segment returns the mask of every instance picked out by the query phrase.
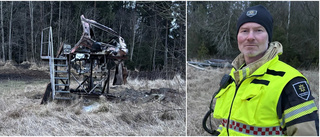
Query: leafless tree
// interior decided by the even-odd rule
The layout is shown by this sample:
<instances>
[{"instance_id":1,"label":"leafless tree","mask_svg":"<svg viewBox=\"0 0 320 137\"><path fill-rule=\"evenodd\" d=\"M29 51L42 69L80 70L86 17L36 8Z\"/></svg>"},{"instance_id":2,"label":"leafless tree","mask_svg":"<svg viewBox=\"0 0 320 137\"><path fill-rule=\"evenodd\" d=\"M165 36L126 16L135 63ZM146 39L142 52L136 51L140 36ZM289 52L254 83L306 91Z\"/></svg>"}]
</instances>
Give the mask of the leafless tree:
<instances>
[{"instance_id":1,"label":"leafless tree","mask_svg":"<svg viewBox=\"0 0 320 137\"><path fill-rule=\"evenodd\" d=\"M8 47L9 45L8 54L8 58L11 62L12 58L12 38L11 40L12 36L12 23L13 19L12 21L13 7L13 2L12 0L11 5L10 19L9 28L9 41L8 39L9 42Z\"/></svg>"},{"instance_id":2,"label":"leafless tree","mask_svg":"<svg viewBox=\"0 0 320 137\"><path fill-rule=\"evenodd\" d=\"M0 1L1 5L0 9L1 7L0 11L1 9L1 14L0 12L1 16L1 31L2 45L2 60L4 63L6 59L5 58L5 52L4 37L4 29L3 25L4 27L3 22L4 22L3 17L3 8L2 3L4 2Z\"/></svg>"},{"instance_id":3,"label":"leafless tree","mask_svg":"<svg viewBox=\"0 0 320 137\"><path fill-rule=\"evenodd\" d=\"M33 26L34 28L33 21L33 5L32 1L29 1L29 6L30 16L30 20L31 24L30 22L31 31L30 29L31 35L30 33L31 37L31 52L32 56L31 60L34 61L35 61L35 57L34 44L34 33Z\"/></svg>"}]
</instances>

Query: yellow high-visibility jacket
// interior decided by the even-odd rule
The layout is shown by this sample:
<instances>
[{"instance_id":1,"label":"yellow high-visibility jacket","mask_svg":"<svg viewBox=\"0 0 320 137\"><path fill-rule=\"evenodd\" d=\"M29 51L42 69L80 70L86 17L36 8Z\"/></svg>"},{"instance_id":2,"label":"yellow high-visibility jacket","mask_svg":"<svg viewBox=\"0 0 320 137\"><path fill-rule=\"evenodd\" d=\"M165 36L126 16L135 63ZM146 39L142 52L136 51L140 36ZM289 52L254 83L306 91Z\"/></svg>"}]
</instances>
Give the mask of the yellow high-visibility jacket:
<instances>
[{"instance_id":1,"label":"yellow high-visibility jacket","mask_svg":"<svg viewBox=\"0 0 320 137\"><path fill-rule=\"evenodd\" d=\"M256 70L250 75L245 77L238 84L234 81L225 88L221 89L219 93L216 96L216 101L213 118L220 119L222 123L218 129L220 136L242 136L255 135L253 136L262 135L284 135L282 129L286 123L317 110L317 108L313 100L311 100L285 111L281 119L280 120L277 114L277 106L281 93L288 82L294 78L299 77L305 78L300 72L278 59L278 55L264 64ZM249 68L244 70L239 70L240 77L245 74L249 74ZM235 79L234 73L235 71L234 67L229 75L234 79Z\"/></svg>"}]
</instances>

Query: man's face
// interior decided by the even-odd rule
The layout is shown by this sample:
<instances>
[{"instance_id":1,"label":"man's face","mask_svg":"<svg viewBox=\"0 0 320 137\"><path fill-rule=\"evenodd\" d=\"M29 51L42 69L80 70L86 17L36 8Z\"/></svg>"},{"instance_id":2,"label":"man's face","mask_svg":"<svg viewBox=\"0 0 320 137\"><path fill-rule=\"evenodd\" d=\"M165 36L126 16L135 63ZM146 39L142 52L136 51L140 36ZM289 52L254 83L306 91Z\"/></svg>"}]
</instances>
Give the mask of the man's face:
<instances>
[{"instance_id":1,"label":"man's face","mask_svg":"<svg viewBox=\"0 0 320 137\"><path fill-rule=\"evenodd\" d=\"M261 25L257 23L251 22L250 22L243 24L239 29L238 36L237 34L238 46L240 52L244 54L244 56L248 58L259 57L259 58L263 56L268 47L268 34L265 28Z\"/></svg>"}]
</instances>

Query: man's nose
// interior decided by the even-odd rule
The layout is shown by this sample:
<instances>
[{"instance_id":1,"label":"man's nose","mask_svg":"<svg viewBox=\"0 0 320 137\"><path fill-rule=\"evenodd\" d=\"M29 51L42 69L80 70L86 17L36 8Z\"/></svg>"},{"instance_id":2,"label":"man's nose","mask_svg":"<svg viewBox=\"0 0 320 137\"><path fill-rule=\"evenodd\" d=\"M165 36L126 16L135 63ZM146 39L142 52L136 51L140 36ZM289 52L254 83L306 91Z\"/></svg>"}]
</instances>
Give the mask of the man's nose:
<instances>
[{"instance_id":1,"label":"man's nose","mask_svg":"<svg viewBox=\"0 0 320 137\"><path fill-rule=\"evenodd\" d=\"M250 31L247 37L247 40L250 41L254 40L255 38L253 31Z\"/></svg>"}]
</instances>

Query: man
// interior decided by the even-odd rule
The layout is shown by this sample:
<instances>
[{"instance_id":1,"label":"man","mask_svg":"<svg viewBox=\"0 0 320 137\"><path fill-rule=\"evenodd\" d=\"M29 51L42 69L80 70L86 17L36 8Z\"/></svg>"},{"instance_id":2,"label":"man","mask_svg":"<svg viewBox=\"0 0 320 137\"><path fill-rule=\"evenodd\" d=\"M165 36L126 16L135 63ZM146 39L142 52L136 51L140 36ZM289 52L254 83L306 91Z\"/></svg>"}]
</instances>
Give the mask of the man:
<instances>
[{"instance_id":1,"label":"man","mask_svg":"<svg viewBox=\"0 0 320 137\"><path fill-rule=\"evenodd\" d=\"M222 123L217 130L221 136L275 135L290 135L305 136L309 135L318 136L318 119L317 108L314 101L309 87L308 80L298 71L290 66L279 60L278 55L282 55L282 45L278 42L271 42L272 38L273 19L270 13L265 7L258 5L246 9L239 18L237 24L237 35L238 47L241 53L232 61L233 68L226 81L227 85L223 87L215 97L216 101L214 112L214 118L222 120Z\"/></svg>"}]
</instances>

